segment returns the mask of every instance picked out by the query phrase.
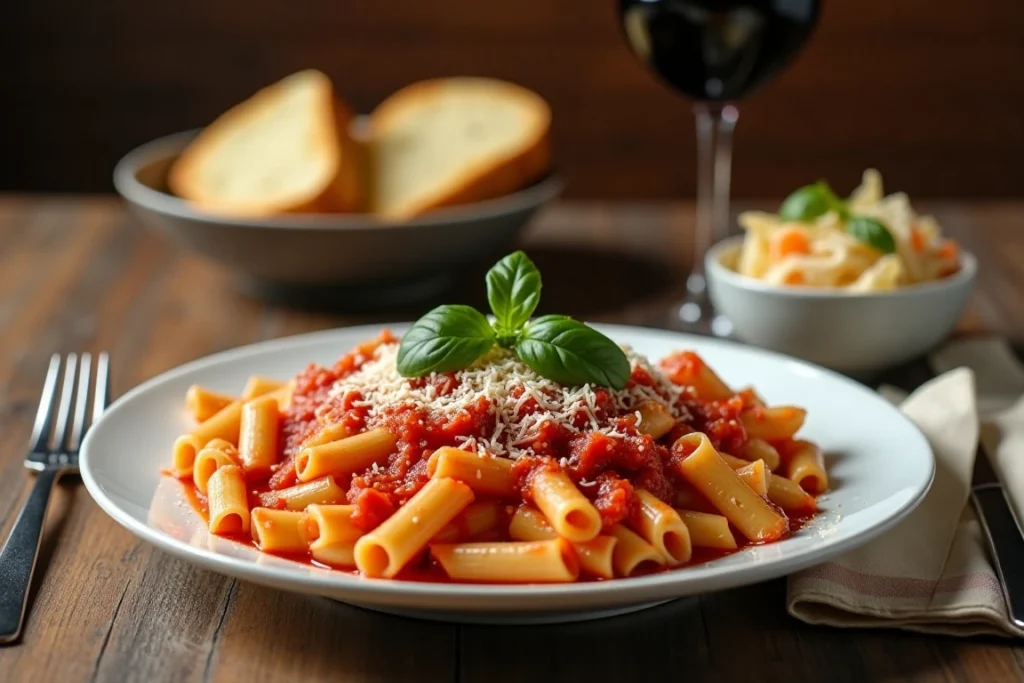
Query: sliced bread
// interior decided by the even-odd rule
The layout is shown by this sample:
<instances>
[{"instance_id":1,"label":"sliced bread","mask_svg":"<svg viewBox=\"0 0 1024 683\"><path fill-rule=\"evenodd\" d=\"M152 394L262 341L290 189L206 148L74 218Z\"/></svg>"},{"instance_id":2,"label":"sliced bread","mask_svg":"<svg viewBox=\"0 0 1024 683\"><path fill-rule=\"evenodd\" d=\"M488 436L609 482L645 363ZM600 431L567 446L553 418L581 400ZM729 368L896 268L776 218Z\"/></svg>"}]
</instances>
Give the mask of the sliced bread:
<instances>
[{"instance_id":1,"label":"sliced bread","mask_svg":"<svg viewBox=\"0 0 1024 683\"><path fill-rule=\"evenodd\" d=\"M261 216L285 213L353 211L362 209L364 168L361 149L348 133L352 113L336 98L330 78L318 71L306 70L292 75L262 90L224 114L203 130L182 154L170 170L168 183L172 192L217 213L243 216Z\"/></svg>"},{"instance_id":2,"label":"sliced bread","mask_svg":"<svg viewBox=\"0 0 1024 683\"><path fill-rule=\"evenodd\" d=\"M387 218L400 221L436 208L484 200L516 191L542 176L550 166L549 132L552 113L543 98L522 87L499 80L463 77L422 81L392 94L371 113L367 135L370 162L371 210Z\"/></svg>"}]
</instances>

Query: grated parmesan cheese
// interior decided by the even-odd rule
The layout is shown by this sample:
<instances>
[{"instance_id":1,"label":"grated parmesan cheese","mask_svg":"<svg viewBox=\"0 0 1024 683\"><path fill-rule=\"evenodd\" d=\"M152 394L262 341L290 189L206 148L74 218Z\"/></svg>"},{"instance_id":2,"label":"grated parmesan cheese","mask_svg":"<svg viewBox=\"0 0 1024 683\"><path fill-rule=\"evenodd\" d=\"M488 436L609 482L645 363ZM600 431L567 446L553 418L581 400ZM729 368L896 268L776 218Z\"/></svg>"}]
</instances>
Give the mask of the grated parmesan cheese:
<instances>
[{"instance_id":1,"label":"grated parmesan cheese","mask_svg":"<svg viewBox=\"0 0 1024 683\"><path fill-rule=\"evenodd\" d=\"M439 395L436 386L429 382L421 387L413 387L411 381L398 373L396 363L398 343L379 345L371 359L356 372L336 382L330 390L330 397L340 397L357 390L364 399L352 404L368 407L367 424L371 428L381 423L386 409L404 407L425 409L442 420L463 413L483 395L489 400L494 416L493 428L485 435L456 437L461 449L473 452L485 452L498 456L517 458L534 453L530 446L544 423L558 424L575 433L599 432L616 439L629 436L599 418L595 390L591 385L565 386L540 376L508 350L495 348L468 368L454 374L459 384L446 395ZM624 347L633 368L642 367L654 381L655 387L639 385L631 381L624 390L608 390L616 414L607 417L639 414L636 406L645 401L655 401L666 407L676 419L690 419L678 400L685 389L674 384L645 358ZM539 409L529 414L522 412L531 398ZM574 421L580 414L587 420L584 429L576 428Z\"/></svg>"}]
</instances>

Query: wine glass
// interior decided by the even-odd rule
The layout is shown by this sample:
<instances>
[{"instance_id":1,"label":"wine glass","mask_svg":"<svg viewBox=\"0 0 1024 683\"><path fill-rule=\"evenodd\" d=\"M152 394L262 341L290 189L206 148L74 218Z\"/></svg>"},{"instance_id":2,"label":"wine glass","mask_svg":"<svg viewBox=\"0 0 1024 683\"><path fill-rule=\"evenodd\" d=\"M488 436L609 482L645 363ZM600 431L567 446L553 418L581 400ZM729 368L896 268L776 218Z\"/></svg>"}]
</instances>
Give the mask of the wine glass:
<instances>
[{"instance_id":1,"label":"wine glass","mask_svg":"<svg viewBox=\"0 0 1024 683\"><path fill-rule=\"evenodd\" d=\"M755 91L791 60L810 36L819 14L819 0L618 0L625 39L636 56L672 88L696 100L693 107L697 125L698 172L697 215L695 238L695 262L686 283L687 297L672 317L690 327L708 326L711 332L725 337L731 333L731 323L721 316L714 316L708 301L703 262L708 247L729 235L729 200L733 130L739 115L734 102Z\"/></svg>"}]
</instances>

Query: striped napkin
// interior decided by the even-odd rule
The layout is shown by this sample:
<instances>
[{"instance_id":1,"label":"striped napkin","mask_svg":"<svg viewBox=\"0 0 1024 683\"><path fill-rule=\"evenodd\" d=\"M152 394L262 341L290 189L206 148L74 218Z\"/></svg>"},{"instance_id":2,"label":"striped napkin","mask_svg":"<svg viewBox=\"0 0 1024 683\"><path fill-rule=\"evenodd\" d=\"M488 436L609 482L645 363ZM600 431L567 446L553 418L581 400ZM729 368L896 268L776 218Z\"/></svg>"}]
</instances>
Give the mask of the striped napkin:
<instances>
[{"instance_id":1,"label":"striped napkin","mask_svg":"<svg viewBox=\"0 0 1024 683\"><path fill-rule=\"evenodd\" d=\"M869 544L831 561L790 576L786 604L791 615L808 623L844 627L885 627L956 636L995 635L1024 638L1024 630L1013 624L1008 617L999 581L988 556L984 535L968 499L977 441L979 435L1019 519L1024 519L1024 391L1024 369L1005 342L994 338L954 342L931 356L932 367L939 375L901 402L901 411L916 423L929 440L936 457L936 476L932 487L920 506L897 526Z\"/></svg>"}]
</instances>

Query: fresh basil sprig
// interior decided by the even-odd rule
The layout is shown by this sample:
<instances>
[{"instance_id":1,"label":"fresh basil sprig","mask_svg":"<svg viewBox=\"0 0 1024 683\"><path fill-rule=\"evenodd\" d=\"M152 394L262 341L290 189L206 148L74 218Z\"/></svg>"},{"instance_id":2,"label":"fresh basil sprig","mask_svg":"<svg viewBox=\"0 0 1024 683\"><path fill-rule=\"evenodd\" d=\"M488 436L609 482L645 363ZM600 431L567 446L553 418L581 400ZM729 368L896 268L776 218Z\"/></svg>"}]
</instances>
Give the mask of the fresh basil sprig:
<instances>
[{"instance_id":1,"label":"fresh basil sprig","mask_svg":"<svg viewBox=\"0 0 1024 683\"><path fill-rule=\"evenodd\" d=\"M419 319L402 338L397 357L397 367L403 376L422 376L435 372L449 372L465 368L489 350L495 344L495 333L487 318L473 307L462 305L443 305L435 308Z\"/></svg>"},{"instance_id":2,"label":"fresh basil sprig","mask_svg":"<svg viewBox=\"0 0 1024 683\"><path fill-rule=\"evenodd\" d=\"M545 315L531 322L515 345L515 349L520 358L533 369L545 377L564 384L584 383L580 379L586 376L588 383L619 388L625 387L631 372L630 364L619 346L606 336L578 321L566 316L556 315Z\"/></svg>"},{"instance_id":3,"label":"fresh basil sprig","mask_svg":"<svg viewBox=\"0 0 1024 683\"><path fill-rule=\"evenodd\" d=\"M863 216L854 216L846 224L846 231L860 241L865 243L879 251L885 254L894 253L896 249L895 241L891 233L882 222L874 218Z\"/></svg>"},{"instance_id":4,"label":"fresh basil sprig","mask_svg":"<svg viewBox=\"0 0 1024 683\"><path fill-rule=\"evenodd\" d=\"M831 211L835 211L841 215L845 210L844 203L823 180L819 182L799 188L788 196L781 205L779 211L780 218L785 221L791 221L808 222L816 219Z\"/></svg>"},{"instance_id":5,"label":"fresh basil sprig","mask_svg":"<svg viewBox=\"0 0 1024 683\"><path fill-rule=\"evenodd\" d=\"M799 188L785 199L779 209L779 216L783 221L810 222L833 210L845 224L845 230L856 239L883 253L894 253L896 249L895 241L891 233L883 223L875 218L852 215L847 202L839 198L826 182L819 182Z\"/></svg>"},{"instance_id":6,"label":"fresh basil sprig","mask_svg":"<svg viewBox=\"0 0 1024 683\"><path fill-rule=\"evenodd\" d=\"M496 331L502 346L510 346L515 341L515 332L521 329L529 319L539 303L541 290L541 277L539 271L530 259L521 251L516 251L502 259L489 270L486 277L488 300L496 319Z\"/></svg>"},{"instance_id":7,"label":"fresh basil sprig","mask_svg":"<svg viewBox=\"0 0 1024 683\"><path fill-rule=\"evenodd\" d=\"M631 372L630 363L619 346L600 332L567 316L547 315L530 322L530 317L539 303L542 277L533 262L520 250L501 259L486 275L488 298L495 320L491 324L483 314L469 306L445 305L437 307L418 320L403 337L399 347L397 366L399 373L407 377L419 377L435 372L449 372L466 368L497 344L514 350L525 364L542 376L564 384L590 384L620 389L625 387Z\"/></svg>"}]
</instances>

